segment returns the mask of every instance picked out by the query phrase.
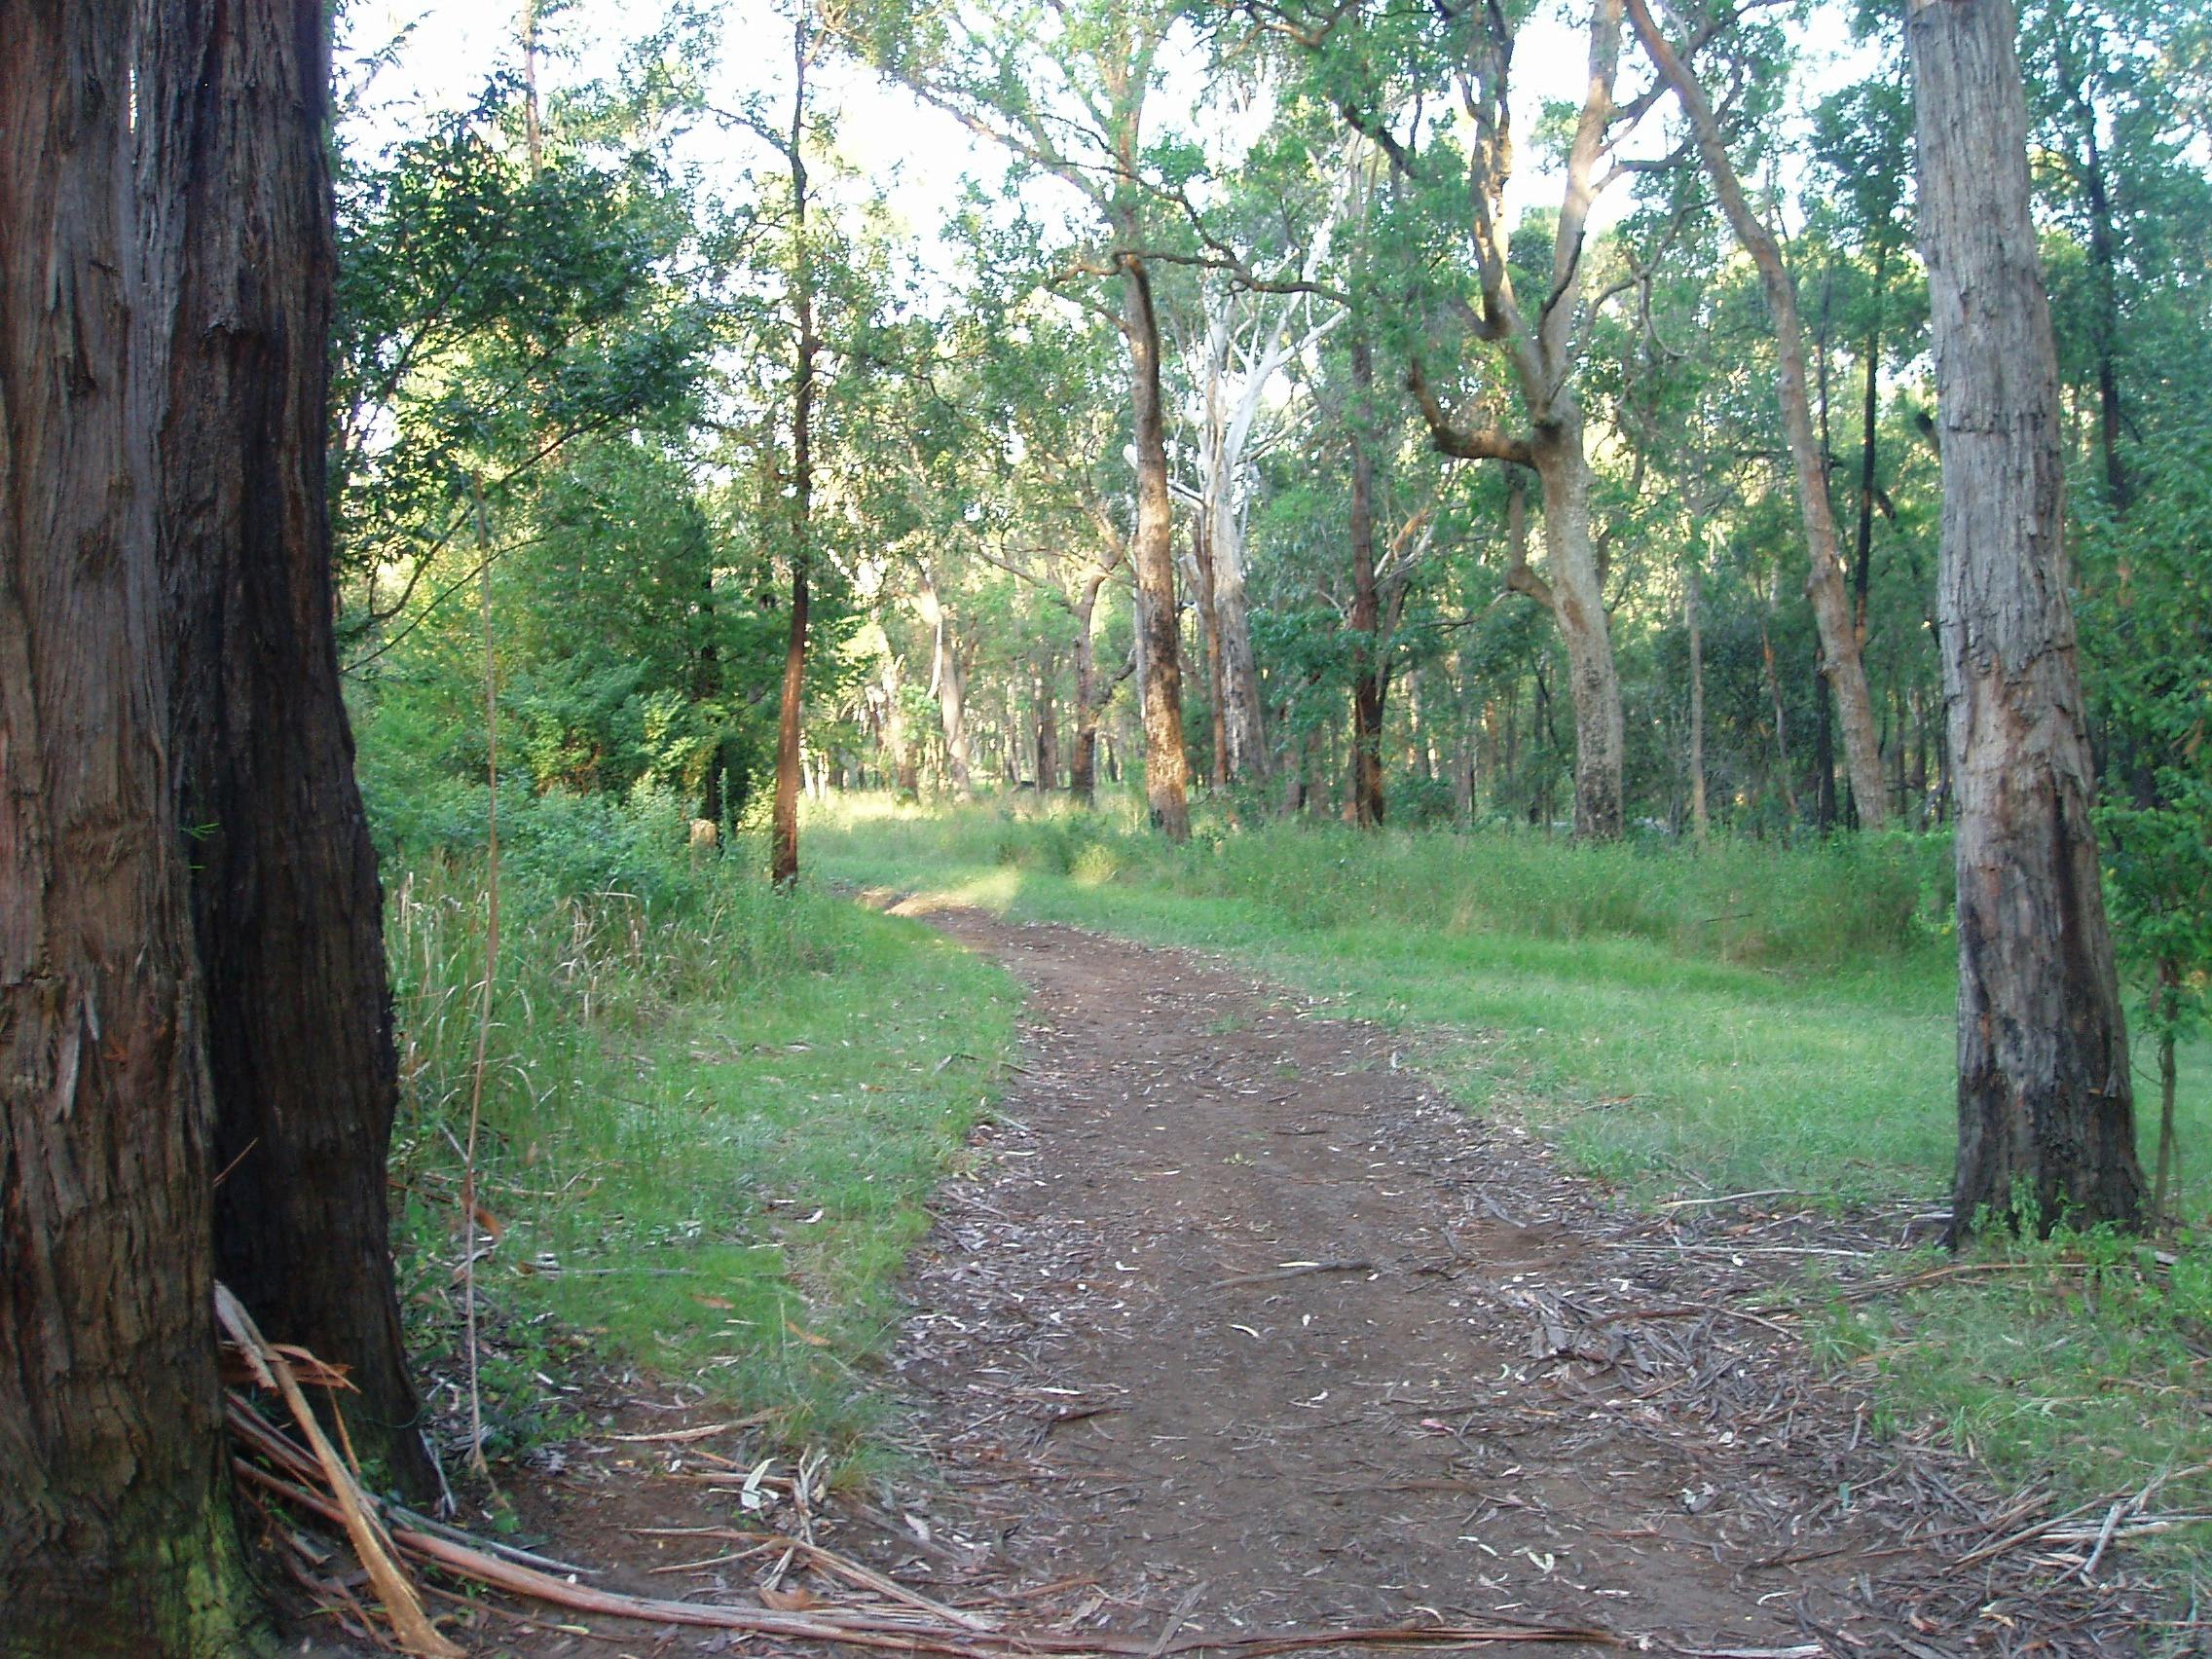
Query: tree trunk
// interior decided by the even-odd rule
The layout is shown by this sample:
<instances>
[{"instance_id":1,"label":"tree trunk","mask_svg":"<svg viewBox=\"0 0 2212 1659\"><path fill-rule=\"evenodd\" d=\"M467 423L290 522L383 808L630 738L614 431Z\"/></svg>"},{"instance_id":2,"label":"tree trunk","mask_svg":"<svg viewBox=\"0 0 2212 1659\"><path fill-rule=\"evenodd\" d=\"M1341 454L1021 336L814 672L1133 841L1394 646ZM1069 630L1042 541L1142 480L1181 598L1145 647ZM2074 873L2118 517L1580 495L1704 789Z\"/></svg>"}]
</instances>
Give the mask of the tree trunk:
<instances>
[{"instance_id":1,"label":"tree trunk","mask_svg":"<svg viewBox=\"0 0 2212 1659\"><path fill-rule=\"evenodd\" d=\"M1227 706L1223 631L1216 603L1214 558L1205 516L1201 513L1194 519L1192 537L1201 625L1209 678L1212 764L1210 782L1216 788L1225 787L1234 776Z\"/></svg>"},{"instance_id":2,"label":"tree trunk","mask_svg":"<svg viewBox=\"0 0 2212 1659\"><path fill-rule=\"evenodd\" d=\"M1361 829L1380 829L1385 813L1381 751L1382 712L1382 654L1374 545L1373 490L1374 467L1370 427L1373 421L1373 367L1370 344L1362 337L1353 340L1350 350L1353 388L1349 526L1353 586L1351 616L1353 736L1351 777L1352 821Z\"/></svg>"},{"instance_id":3,"label":"tree trunk","mask_svg":"<svg viewBox=\"0 0 2212 1659\"><path fill-rule=\"evenodd\" d=\"M39 1659L103 1654L216 1659L251 1649L249 1600L229 1506L212 1307L212 1101L203 1056L201 1001L167 745L151 425L166 348L165 295L145 290L136 227L129 221L129 9L34 2L10 7L0 102L0 1604L9 1653Z\"/></svg>"},{"instance_id":4,"label":"tree trunk","mask_svg":"<svg viewBox=\"0 0 2212 1659\"><path fill-rule=\"evenodd\" d=\"M1101 570L1087 576L1081 596L1073 608L1076 625L1075 645L1075 732L1070 757L1069 793L1086 808L1094 804L1098 727L1105 701L1096 694L1095 643L1092 631L1097 598L1107 573Z\"/></svg>"},{"instance_id":5,"label":"tree trunk","mask_svg":"<svg viewBox=\"0 0 2212 1659\"><path fill-rule=\"evenodd\" d=\"M1862 651L1867 632L1868 600L1871 576L1871 548L1878 454L1878 402L1881 333L1881 305L1888 259L1887 240L1877 242L1873 276L1876 318L1870 323L1862 349L1862 446L1853 583L1855 632Z\"/></svg>"},{"instance_id":6,"label":"tree trunk","mask_svg":"<svg viewBox=\"0 0 2212 1659\"><path fill-rule=\"evenodd\" d=\"M1057 788L1059 765L1059 743L1057 711L1052 684L1052 664L1049 657L1036 684L1036 737L1037 751L1036 787L1041 793Z\"/></svg>"},{"instance_id":7,"label":"tree trunk","mask_svg":"<svg viewBox=\"0 0 2212 1659\"><path fill-rule=\"evenodd\" d=\"M963 801L974 799L973 765L966 713L966 674L962 657L929 568L921 566L920 606L924 619L933 629L932 691L939 703L942 732L946 749L948 780L957 798Z\"/></svg>"},{"instance_id":8,"label":"tree trunk","mask_svg":"<svg viewBox=\"0 0 2212 1659\"><path fill-rule=\"evenodd\" d=\"M1695 540L1685 566L1683 603L1689 658L1689 710L1688 757L1693 836L1702 845L1711 832L1705 759L1705 707L1702 638L1702 548ZM1702 523L1693 529L1693 535L1700 542L1705 532Z\"/></svg>"},{"instance_id":9,"label":"tree trunk","mask_svg":"<svg viewBox=\"0 0 2212 1659\"><path fill-rule=\"evenodd\" d=\"M1626 0L1628 14L1648 55L1673 88L1695 131L1701 156L1736 236L1759 271L1776 336L1779 400L1795 477L1810 564L1806 587L1820 631L1826 680L1836 698L1849 768L1862 821L1869 828L1880 828L1887 818L1886 794L1872 707L1843 576L1824 458L1814 433L1807 388L1804 349L1794 287L1773 236L1752 211L1727 153L1718 120L1699 84L1658 29L1646 0Z\"/></svg>"},{"instance_id":10,"label":"tree trunk","mask_svg":"<svg viewBox=\"0 0 2212 1659\"><path fill-rule=\"evenodd\" d=\"M1583 839L1618 839L1624 830L1625 722L1596 551L1590 534L1589 497L1590 475L1579 412L1567 410L1563 399L1555 424L1540 430L1531 450L1541 487L1550 608L1566 645L1569 669L1568 693L1576 725L1574 832Z\"/></svg>"},{"instance_id":11,"label":"tree trunk","mask_svg":"<svg viewBox=\"0 0 2212 1659\"><path fill-rule=\"evenodd\" d=\"M1188 761L1184 746L1180 659L1172 544L1172 515L1161 399L1159 330L1148 275L1141 260L1130 252L1120 256L1124 282L1124 326L1130 355L1138 523L1132 548L1132 565L1143 601L1137 608L1138 625L1144 632L1143 672L1146 793L1153 822L1172 843L1189 839ZM1138 226L1119 226L1125 247L1138 246Z\"/></svg>"},{"instance_id":12,"label":"tree trunk","mask_svg":"<svg viewBox=\"0 0 2212 1659\"><path fill-rule=\"evenodd\" d=\"M206 1049L216 1109L215 1269L268 1335L348 1367L360 1395L348 1415L352 1444L413 1493L435 1489L405 1357L390 1253L387 1162L397 1087L377 861L358 789L337 661L326 502L327 356L335 259L323 131L329 49L315 9L260 2L220 14L187 0L146 6L138 78L144 195L169 336L160 421L158 535L168 627L172 757L206 1007Z\"/></svg>"},{"instance_id":13,"label":"tree trunk","mask_svg":"<svg viewBox=\"0 0 2212 1659\"><path fill-rule=\"evenodd\" d=\"M1986 1214L2018 1223L2140 1224L2145 1181L2136 1156L2131 1077L2090 811L2094 797L2064 558L2060 406L2054 344L2030 206L2026 112L2015 54L2014 16L2004 0L1910 0L1906 30L1916 89L1922 249L1929 276L1944 487L1938 616L1958 818L1959 1149L1952 1230L1963 1236Z\"/></svg>"},{"instance_id":14,"label":"tree trunk","mask_svg":"<svg viewBox=\"0 0 2212 1659\"><path fill-rule=\"evenodd\" d=\"M810 599L812 424L818 352L810 258L805 242L808 209L808 173L803 160L809 18L802 13L793 34L794 84L789 143L790 196L793 218L793 296L796 329L793 390L793 433L790 513L791 598L785 665L782 679L771 826L771 880L779 888L794 883L798 872L797 796L800 783L804 683Z\"/></svg>"},{"instance_id":15,"label":"tree trunk","mask_svg":"<svg viewBox=\"0 0 2212 1659\"><path fill-rule=\"evenodd\" d=\"M1230 777L1263 780L1270 770L1259 676L1250 632L1248 600L1244 577L1243 535L1232 502L1225 498L1217 502L1208 545L1223 671Z\"/></svg>"}]
</instances>

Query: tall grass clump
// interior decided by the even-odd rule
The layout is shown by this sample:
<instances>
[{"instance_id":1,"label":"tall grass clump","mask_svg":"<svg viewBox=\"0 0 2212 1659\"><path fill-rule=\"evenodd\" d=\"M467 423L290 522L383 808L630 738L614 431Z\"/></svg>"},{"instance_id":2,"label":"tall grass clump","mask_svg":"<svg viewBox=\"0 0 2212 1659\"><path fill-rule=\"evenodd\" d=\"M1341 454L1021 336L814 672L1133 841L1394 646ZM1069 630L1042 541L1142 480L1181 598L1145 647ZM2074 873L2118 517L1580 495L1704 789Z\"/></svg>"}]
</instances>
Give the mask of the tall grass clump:
<instances>
[{"instance_id":1,"label":"tall grass clump","mask_svg":"<svg viewBox=\"0 0 2212 1659\"><path fill-rule=\"evenodd\" d=\"M926 1219L921 1205L986 1098L1010 1037L1014 999L1001 975L915 925L872 914L822 890L773 891L750 843L722 855L687 848L688 818L672 804L538 796L502 798L501 944L487 1047L481 1199L497 1241L478 1280L504 1316L485 1375L495 1452L549 1431L542 1346L560 1331L603 1356L692 1378L773 1418L778 1435L851 1449L872 1419L861 1371L879 1350L896 1311L895 1280ZM460 1162L485 963L485 863L466 792L454 791L442 842L387 836L387 938L403 1090L392 1167L402 1194L403 1265L432 1376L451 1347Z\"/></svg>"},{"instance_id":2,"label":"tall grass clump","mask_svg":"<svg viewBox=\"0 0 2212 1659\"><path fill-rule=\"evenodd\" d=\"M1720 838L1700 849L1653 837L1598 847L1506 825L1460 832L1423 830L1366 832L1331 823L1267 822L1242 828L1202 820L1188 846L1172 847L1125 810L1078 811L1047 805L934 815L886 812L864 801L847 821L885 856L924 864L987 861L1085 882L1169 891L1189 898L1231 900L1308 931L1395 921L1449 933L1485 931L1554 940L1615 938L1647 941L1686 956L1792 972L1820 972L1936 955L1952 906L1948 843L1921 835L1855 836L1808 846Z\"/></svg>"}]
</instances>

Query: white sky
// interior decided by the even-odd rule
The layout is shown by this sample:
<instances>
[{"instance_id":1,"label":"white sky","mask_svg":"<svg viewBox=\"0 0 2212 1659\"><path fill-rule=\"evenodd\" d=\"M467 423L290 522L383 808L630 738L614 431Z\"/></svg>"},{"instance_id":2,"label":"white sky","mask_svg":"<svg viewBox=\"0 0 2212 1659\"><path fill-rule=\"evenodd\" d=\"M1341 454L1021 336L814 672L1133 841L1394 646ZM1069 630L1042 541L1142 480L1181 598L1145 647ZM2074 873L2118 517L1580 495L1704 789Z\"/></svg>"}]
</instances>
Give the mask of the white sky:
<instances>
[{"instance_id":1,"label":"white sky","mask_svg":"<svg viewBox=\"0 0 2212 1659\"><path fill-rule=\"evenodd\" d=\"M854 168L886 196L896 223L918 239L929 265L937 229L951 218L965 175L996 182L1005 165L996 148L905 92L840 58L817 72L825 106L837 112L841 153ZM401 130L409 124L409 111L449 109L468 100L498 65L514 63L517 5L484 6L426 0L355 0L347 10L344 51L368 52L412 29L394 63L378 75L371 103L382 111L368 131ZM1587 76L1587 38L1574 0L1557 0L1527 27L1515 53L1514 115L1525 167L1507 198L1509 214L1558 203L1558 182L1534 170L1534 155L1526 142L1545 99L1578 99ZM727 109L749 95L789 96L791 24L769 0L726 0L721 50L711 80L713 101ZM659 21L661 0L578 0L546 25L553 55L541 67L541 84L552 87L610 73L625 44ZM761 160L757 139L707 122L685 138L681 158L697 167L710 192L733 196L744 167ZM1821 8L1812 20L1806 76L1812 89L1835 85L1856 65L1838 8ZM1167 89L1155 128L1197 94L1195 84ZM1617 187L1598 207L1601 226L1626 207L1627 192ZM1643 73L1631 47L1623 55L1632 77Z\"/></svg>"}]
</instances>

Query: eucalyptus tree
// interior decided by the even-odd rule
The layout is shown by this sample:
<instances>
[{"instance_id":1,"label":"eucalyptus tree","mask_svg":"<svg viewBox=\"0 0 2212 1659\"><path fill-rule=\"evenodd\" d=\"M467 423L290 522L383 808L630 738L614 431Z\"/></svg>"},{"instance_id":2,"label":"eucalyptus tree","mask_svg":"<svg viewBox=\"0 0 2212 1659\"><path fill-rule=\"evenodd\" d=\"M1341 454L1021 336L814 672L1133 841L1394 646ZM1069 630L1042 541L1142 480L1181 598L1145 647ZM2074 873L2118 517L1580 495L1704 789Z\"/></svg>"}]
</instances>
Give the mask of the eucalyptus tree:
<instances>
[{"instance_id":1,"label":"eucalyptus tree","mask_svg":"<svg viewBox=\"0 0 2212 1659\"><path fill-rule=\"evenodd\" d=\"M0 1375L0 1591L12 1649L34 1657L100 1651L193 1656L237 1652L249 1638L250 1603L228 1495L212 1300L213 1105L200 1041L203 1020L175 790L169 769L153 468L143 396L166 344L141 309L160 300L138 257L129 180L130 19L124 8L36 7L10 13L10 69L0 80L0 231L12 251L0 280L0 736L10 776L0 809L0 1158L7 1174L0 1235L10 1290L0 1302L0 1338L11 1359Z\"/></svg>"},{"instance_id":2,"label":"eucalyptus tree","mask_svg":"<svg viewBox=\"0 0 2212 1659\"><path fill-rule=\"evenodd\" d=\"M1579 378L1590 313L1608 296L1588 291L1597 249L1590 214L1599 194L1629 171L1618 147L1656 100L1656 88L1626 99L1618 96L1623 0L1593 0L1587 15L1588 77L1561 157L1561 200L1542 257L1517 237L1505 202L1516 168L1512 70L1520 20L1499 6L1441 5L1424 14L1363 4L1312 14L1262 9L1263 25L1294 41L1309 56L1303 90L1374 144L1395 181L1388 211L1394 220L1425 219L1428 227L1404 238L1420 251L1376 298L1376 326L1407 361L1407 381L1441 454L1530 467L1540 484L1544 567L1518 567L1513 579L1553 618L1567 651L1576 731L1574 826L1583 836L1612 838L1623 831L1623 710L1604 594L1604 559L1591 527L1594 473ZM1432 112L1439 106L1465 110L1468 143ZM1450 223L1460 260L1447 259L1434 228ZM1460 370L1456 366L1468 343L1487 350ZM1471 266L1471 293L1453 278Z\"/></svg>"},{"instance_id":3,"label":"eucalyptus tree","mask_svg":"<svg viewBox=\"0 0 2212 1659\"><path fill-rule=\"evenodd\" d=\"M1759 272L1776 337L1777 390L1811 566L1805 586L1819 626L1823 649L1822 672L1840 711L1848 764L1861 819L1869 828L1880 828L1888 816L1880 751L1853 608L1841 561L1824 446L1816 434L1796 286L1776 235L1754 209L1729 152L1729 132L1699 76L1662 29L1648 0L1625 0L1627 12L1644 51L1676 95L1731 228Z\"/></svg>"},{"instance_id":4,"label":"eucalyptus tree","mask_svg":"<svg viewBox=\"0 0 2212 1659\"><path fill-rule=\"evenodd\" d=\"M1952 754L1958 781L1959 1153L1951 1223L1961 1236L1992 1217L2014 1221L2139 1224L2145 1196L2134 1137L2133 1086L2092 821L2095 794L2068 593L2057 359L2030 203L2026 108L2015 52L2015 21L2007 0L1913 0L1905 23L1916 92L1921 249L1929 272L1943 465L1941 620Z\"/></svg>"},{"instance_id":5,"label":"eucalyptus tree","mask_svg":"<svg viewBox=\"0 0 2212 1659\"><path fill-rule=\"evenodd\" d=\"M1125 347L1136 510L1130 551L1143 645L1142 692L1148 803L1156 825L1175 842L1189 837L1188 781L1160 314L1155 274L1164 258L1189 251L1172 212L1198 158L1190 148L1154 126L1180 21L1174 9L1134 0L1084 0L1049 7L1014 0L940 12L885 0L860 16L855 37L878 66L1004 149L1021 170L1060 180L1079 200L1090 229L1067 258L1061 287L1114 322Z\"/></svg>"}]
</instances>

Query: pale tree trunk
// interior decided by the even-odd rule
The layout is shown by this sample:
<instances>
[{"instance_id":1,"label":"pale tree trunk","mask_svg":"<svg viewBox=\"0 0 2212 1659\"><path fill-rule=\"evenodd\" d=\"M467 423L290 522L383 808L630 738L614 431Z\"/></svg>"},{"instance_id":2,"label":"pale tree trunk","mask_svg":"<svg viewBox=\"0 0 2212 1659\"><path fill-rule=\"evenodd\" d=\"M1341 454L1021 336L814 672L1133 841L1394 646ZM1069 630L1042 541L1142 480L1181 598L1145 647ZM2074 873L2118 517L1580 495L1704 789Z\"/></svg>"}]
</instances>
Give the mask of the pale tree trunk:
<instances>
[{"instance_id":1,"label":"pale tree trunk","mask_svg":"<svg viewBox=\"0 0 2212 1659\"><path fill-rule=\"evenodd\" d=\"M1590 528L1591 474L1581 407L1572 383L1589 218L1613 118L1623 0L1590 0L1588 85L1567 160L1561 211L1553 233L1552 265L1545 299L1533 313L1526 310L1516 290L1503 203L1512 165L1508 83L1513 42L1503 10L1493 10L1469 32L1469 60L1461 75L1461 92L1472 115L1469 159L1472 244L1482 287L1479 332L1501 348L1520 391L1530 428L1525 435L1455 425L1415 364L1409 381L1439 451L1457 458L1505 461L1536 471L1544 505L1545 570L1540 578L1518 559L1507 583L1544 604L1566 644L1576 733L1574 824L1578 837L1617 839L1624 829L1625 719L1603 593L1604 572Z\"/></svg>"},{"instance_id":2,"label":"pale tree trunk","mask_svg":"<svg viewBox=\"0 0 2212 1659\"><path fill-rule=\"evenodd\" d=\"M1569 675L1568 694L1575 725L1574 833L1586 839L1616 839L1624 832L1625 720L1596 549L1590 528L1590 473L1579 409L1567 395L1555 399L1555 425L1541 430L1531 448L1542 494L1548 606L1567 647Z\"/></svg>"},{"instance_id":3,"label":"pale tree trunk","mask_svg":"<svg viewBox=\"0 0 2212 1659\"><path fill-rule=\"evenodd\" d=\"M809 628L813 411L820 342L816 336L813 281L806 240L810 184L804 160L806 78L810 62L808 16L802 13L793 32L794 81L791 126L786 156L795 241L792 295L795 313L789 521L791 581L786 656L781 687L771 823L771 879L779 888L795 882L798 872L798 813L805 666Z\"/></svg>"},{"instance_id":4,"label":"pale tree trunk","mask_svg":"<svg viewBox=\"0 0 2212 1659\"><path fill-rule=\"evenodd\" d=\"M229 1504L212 1303L212 1105L167 738L149 401L165 368L166 295L146 292L129 203L129 9L32 1L9 7L0 100L0 1646L26 1659L120 1654L212 1659L251 1650L250 1598Z\"/></svg>"},{"instance_id":5,"label":"pale tree trunk","mask_svg":"<svg viewBox=\"0 0 2212 1659\"><path fill-rule=\"evenodd\" d=\"M974 799L973 765L966 713L966 674L962 656L928 563L920 565L919 608L933 635L931 692L939 703L941 728L946 750L948 780L957 798L963 801Z\"/></svg>"},{"instance_id":6,"label":"pale tree trunk","mask_svg":"<svg viewBox=\"0 0 2212 1659\"><path fill-rule=\"evenodd\" d=\"M1143 602L1136 610L1143 636L1143 708L1146 790L1152 821L1172 843L1189 839L1188 760L1184 746L1180 659L1172 540L1172 505L1167 467L1161 377L1159 327L1148 275L1140 258L1126 251L1119 256L1124 287L1124 325L1130 360L1138 521L1131 550L1134 574ZM1116 227L1127 248L1137 246L1139 227L1131 220Z\"/></svg>"},{"instance_id":7,"label":"pale tree trunk","mask_svg":"<svg viewBox=\"0 0 2212 1659\"><path fill-rule=\"evenodd\" d=\"M1938 618L1958 814L1959 1146L1952 1227L1962 1236L1983 1218L2135 1226L2142 1218L2145 1185L2135 1147L2132 1083L2091 816L2094 786L2085 733L2063 541L2061 414L2054 344L2030 204L2026 116L2011 10L2003 0L1910 0L1906 30L1916 92L1922 250L1929 276L1944 491Z\"/></svg>"},{"instance_id":8,"label":"pale tree trunk","mask_svg":"<svg viewBox=\"0 0 2212 1659\"><path fill-rule=\"evenodd\" d=\"M150 251L159 263L169 349L160 423L160 545L169 629L170 726L180 823L191 827L191 896L207 1010L206 1044L217 1113L216 1269L267 1335L350 1368L350 1437L413 1492L434 1487L404 1352L390 1252L387 1163L397 1088L377 862L357 784L336 656L326 504L327 343L334 263L323 129L328 45L314 9L261 0L218 16L194 0L163 0L141 7L138 141Z\"/></svg>"},{"instance_id":9,"label":"pale tree trunk","mask_svg":"<svg viewBox=\"0 0 2212 1659\"><path fill-rule=\"evenodd\" d=\"M1059 763L1059 741L1057 708L1052 685L1053 663L1049 657L1036 682L1036 742L1037 750L1036 786L1041 793L1057 789Z\"/></svg>"},{"instance_id":10,"label":"pale tree trunk","mask_svg":"<svg viewBox=\"0 0 2212 1659\"><path fill-rule=\"evenodd\" d=\"M1719 122L1698 82L1662 35L1644 0L1625 0L1628 14L1649 55L1672 87L1691 122L1702 158L1735 234L1758 269L1776 335L1779 400L1808 545L1809 571L1806 586L1821 636L1825 675L1835 697L1854 794L1862 826L1878 830L1888 818L1887 794L1873 712L1842 565L1824 459L1814 431L1807 384L1804 347L1794 286L1773 236L1751 209L1728 155Z\"/></svg>"},{"instance_id":11,"label":"pale tree trunk","mask_svg":"<svg viewBox=\"0 0 2212 1659\"><path fill-rule=\"evenodd\" d=\"M903 675L897 656L887 651L880 676L880 684L885 703L882 731L884 748L898 796L909 800L918 798L919 785L917 762L903 705Z\"/></svg>"},{"instance_id":12,"label":"pale tree trunk","mask_svg":"<svg viewBox=\"0 0 2212 1659\"><path fill-rule=\"evenodd\" d=\"M1213 761L1210 782L1216 787L1226 786L1234 775L1225 690L1225 673L1222 622L1215 599L1214 559L1205 516L1200 514L1194 523L1192 533L1192 585L1198 602L1200 625L1209 677L1210 728Z\"/></svg>"}]
</instances>

